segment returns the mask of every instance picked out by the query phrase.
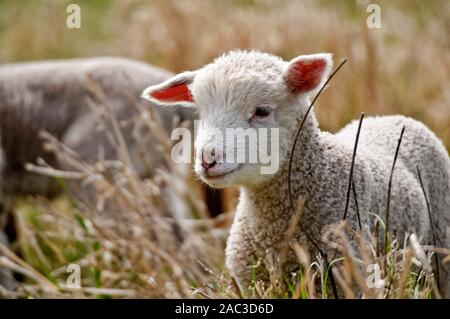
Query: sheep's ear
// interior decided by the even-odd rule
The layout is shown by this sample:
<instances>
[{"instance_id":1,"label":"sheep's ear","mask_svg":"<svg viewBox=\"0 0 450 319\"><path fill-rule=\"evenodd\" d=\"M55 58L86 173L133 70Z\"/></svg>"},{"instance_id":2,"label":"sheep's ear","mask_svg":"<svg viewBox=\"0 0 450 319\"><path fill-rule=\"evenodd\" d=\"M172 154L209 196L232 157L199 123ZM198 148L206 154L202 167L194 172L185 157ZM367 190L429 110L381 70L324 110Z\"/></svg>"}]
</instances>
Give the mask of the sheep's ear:
<instances>
[{"instance_id":1,"label":"sheep's ear","mask_svg":"<svg viewBox=\"0 0 450 319\"><path fill-rule=\"evenodd\" d=\"M154 85L147 88L142 92L142 97L156 104L163 105L173 105L190 106L194 105L194 100L190 90L189 86L193 81L195 77L195 72L188 71L179 74L171 78L160 84Z\"/></svg>"},{"instance_id":2,"label":"sheep's ear","mask_svg":"<svg viewBox=\"0 0 450 319\"><path fill-rule=\"evenodd\" d=\"M326 80L330 73L333 65L332 58L332 54L326 53L319 53L321 54L304 55L297 57L289 62L285 76L285 81L288 88L293 94L302 94L310 92L313 92L321 87Z\"/></svg>"}]
</instances>

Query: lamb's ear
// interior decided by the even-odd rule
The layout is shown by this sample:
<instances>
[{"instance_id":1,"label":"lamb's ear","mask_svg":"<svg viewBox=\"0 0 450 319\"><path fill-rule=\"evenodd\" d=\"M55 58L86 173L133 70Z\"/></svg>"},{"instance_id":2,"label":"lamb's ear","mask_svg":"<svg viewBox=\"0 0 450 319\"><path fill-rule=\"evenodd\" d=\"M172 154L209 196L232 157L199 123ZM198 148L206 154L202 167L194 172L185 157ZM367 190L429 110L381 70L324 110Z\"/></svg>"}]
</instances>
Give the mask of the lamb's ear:
<instances>
[{"instance_id":1,"label":"lamb's ear","mask_svg":"<svg viewBox=\"0 0 450 319\"><path fill-rule=\"evenodd\" d=\"M321 87L328 77L331 71L333 63L332 58L332 54L326 53L319 53L321 54L303 55L295 58L289 62L285 75L285 81L288 88L293 94L302 94L312 92Z\"/></svg>"},{"instance_id":2,"label":"lamb's ear","mask_svg":"<svg viewBox=\"0 0 450 319\"><path fill-rule=\"evenodd\" d=\"M142 97L156 104L163 105L167 105L194 106L194 100L190 90L189 85L193 82L196 73L188 71L179 74L171 78L160 84L154 85L147 88L142 92Z\"/></svg>"}]
</instances>

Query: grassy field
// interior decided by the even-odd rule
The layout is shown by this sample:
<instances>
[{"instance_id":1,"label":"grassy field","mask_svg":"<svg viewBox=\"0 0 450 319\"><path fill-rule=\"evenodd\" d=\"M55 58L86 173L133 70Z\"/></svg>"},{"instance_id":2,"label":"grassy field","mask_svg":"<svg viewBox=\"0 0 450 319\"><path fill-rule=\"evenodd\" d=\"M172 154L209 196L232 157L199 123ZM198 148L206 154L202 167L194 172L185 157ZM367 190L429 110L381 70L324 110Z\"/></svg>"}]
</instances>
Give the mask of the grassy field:
<instances>
[{"instance_id":1,"label":"grassy field","mask_svg":"<svg viewBox=\"0 0 450 319\"><path fill-rule=\"evenodd\" d=\"M368 1L272 1L264 0L196 1L89 1L16 1L0 0L0 63L49 59L110 55L127 57L148 62L175 72L198 68L223 52L235 48L263 50L290 59L303 53L333 52L335 63L346 57L347 63L317 102L316 111L322 128L334 132L364 111L366 116L402 113L423 121L450 147L450 36L450 1L377 1L381 9L381 29L369 29L366 25ZM192 226L182 243L170 230L174 221L164 219L153 180L141 180L125 169L118 174L129 183L122 189L105 177L98 182L113 189L115 205L127 213L120 216L118 223L112 223L91 211L80 210L66 194L51 202L41 198L18 199L13 207L20 236L11 253L2 247L8 258L0 260L3 265L13 269L24 278L17 292L0 291L9 297L144 297L165 298L254 297L315 298L328 297L329 272L321 261L306 256L300 245L292 244L303 270L287 277L274 270L270 286L256 282L246 291L240 291L224 267L224 249L227 229L219 226L232 216L220 216L216 219L192 218ZM436 286L429 264L432 259L432 250L413 243L405 248L394 240L387 254L381 253L374 235L373 241L361 243L360 260L347 259L334 260L337 285L344 297L401 298L430 298ZM77 2L81 6L82 29L67 29L66 24L66 5ZM384 288L368 288L366 283L370 276L364 269L373 264L379 265ZM81 289L73 288L68 282L67 265L74 263L81 267ZM342 226L337 226L335 231L345 239L338 248L347 258L356 254L349 246ZM189 193L189 186L187 181L182 192ZM95 172L102 176L97 167L89 167Z\"/></svg>"}]
</instances>

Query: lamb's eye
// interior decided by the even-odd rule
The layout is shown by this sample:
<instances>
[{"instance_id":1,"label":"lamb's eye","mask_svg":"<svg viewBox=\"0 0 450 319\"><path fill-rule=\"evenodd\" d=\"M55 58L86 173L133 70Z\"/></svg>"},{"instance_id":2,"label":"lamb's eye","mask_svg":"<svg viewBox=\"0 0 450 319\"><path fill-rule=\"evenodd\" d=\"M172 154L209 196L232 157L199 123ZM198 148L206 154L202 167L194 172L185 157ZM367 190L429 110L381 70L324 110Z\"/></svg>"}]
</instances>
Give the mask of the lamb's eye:
<instances>
[{"instance_id":1,"label":"lamb's eye","mask_svg":"<svg viewBox=\"0 0 450 319\"><path fill-rule=\"evenodd\" d=\"M266 117L271 114L272 110L272 108L268 106L261 106L257 107L254 113L254 117L262 118Z\"/></svg>"}]
</instances>

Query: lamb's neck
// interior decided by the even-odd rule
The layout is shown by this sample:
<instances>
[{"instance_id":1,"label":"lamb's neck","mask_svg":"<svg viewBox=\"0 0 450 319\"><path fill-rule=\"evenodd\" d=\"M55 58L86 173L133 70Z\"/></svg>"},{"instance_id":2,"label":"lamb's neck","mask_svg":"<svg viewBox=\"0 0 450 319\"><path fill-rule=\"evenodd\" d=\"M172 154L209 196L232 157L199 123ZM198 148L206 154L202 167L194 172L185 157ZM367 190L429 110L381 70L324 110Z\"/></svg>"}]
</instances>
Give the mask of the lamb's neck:
<instances>
[{"instance_id":1,"label":"lamb's neck","mask_svg":"<svg viewBox=\"0 0 450 319\"><path fill-rule=\"evenodd\" d=\"M260 218L268 218L274 220L281 217L284 220L289 220L289 217L292 213L290 206L288 187L288 174L290 150L295 134L295 130L293 130L289 145L288 150L280 154L280 158L285 158L280 163L280 167L277 173L263 185L257 188L247 187L242 187L241 192L241 196L245 197L245 202L252 206L251 212L258 214ZM314 114L310 114L309 118L307 119L298 139L294 153L292 164L292 169L291 182L293 198L295 204L298 197L302 195L307 195L311 189L311 183L315 183L309 176L317 176L314 171L322 169L311 164L315 162L319 157L325 156L323 134L319 128Z\"/></svg>"}]
</instances>

